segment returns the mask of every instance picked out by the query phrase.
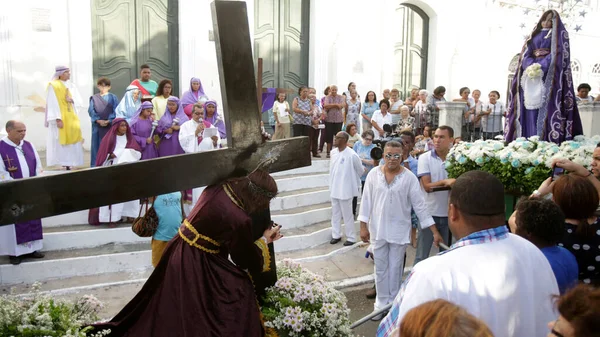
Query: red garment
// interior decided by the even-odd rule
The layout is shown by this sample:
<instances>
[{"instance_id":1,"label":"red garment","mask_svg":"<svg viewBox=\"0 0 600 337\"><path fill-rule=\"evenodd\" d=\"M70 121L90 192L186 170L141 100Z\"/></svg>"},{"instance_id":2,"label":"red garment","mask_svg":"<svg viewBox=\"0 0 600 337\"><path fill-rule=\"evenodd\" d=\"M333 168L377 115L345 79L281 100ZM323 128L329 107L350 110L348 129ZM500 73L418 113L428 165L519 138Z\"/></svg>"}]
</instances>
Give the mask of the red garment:
<instances>
[{"instance_id":1,"label":"red garment","mask_svg":"<svg viewBox=\"0 0 600 337\"><path fill-rule=\"evenodd\" d=\"M259 309L252 281L244 269L259 273L268 270L270 255L266 246L254 243L252 237L252 219L233 200L237 199L224 184L210 186L205 190L191 214L181 227L178 235L170 241L158 265L141 290L129 304L109 322L95 325L96 330L111 329L109 336L137 336L154 337L201 336L205 337L230 336L260 337L264 335ZM204 248L199 248L190 244L197 236L194 231L202 235L194 242ZM227 260L229 254L236 265ZM186 221L192 229L186 227ZM205 250L219 250L211 252Z\"/></svg>"},{"instance_id":2,"label":"red garment","mask_svg":"<svg viewBox=\"0 0 600 337\"><path fill-rule=\"evenodd\" d=\"M143 97L144 96L152 96L150 92L145 89L140 82L139 79L136 79L132 81L130 85L134 85L137 86L140 91Z\"/></svg>"},{"instance_id":3,"label":"red garment","mask_svg":"<svg viewBox=\"0 0 600 337\"><path fill-rule=\"evenodd\" d=\"M126 121L125 119L121 118L117 118L113 120L112 125L106 135L102 140L97 154L96 161L96 166L102 166L107 159L108 155L114 152L116 144L116 140L117 130L121 122ZM131 132L130 124L127 124L127 129L126 133L127 141L126 148L132 149L137 151L141 153L142 151L140 147Z\"/></svg>"}]
</instances>

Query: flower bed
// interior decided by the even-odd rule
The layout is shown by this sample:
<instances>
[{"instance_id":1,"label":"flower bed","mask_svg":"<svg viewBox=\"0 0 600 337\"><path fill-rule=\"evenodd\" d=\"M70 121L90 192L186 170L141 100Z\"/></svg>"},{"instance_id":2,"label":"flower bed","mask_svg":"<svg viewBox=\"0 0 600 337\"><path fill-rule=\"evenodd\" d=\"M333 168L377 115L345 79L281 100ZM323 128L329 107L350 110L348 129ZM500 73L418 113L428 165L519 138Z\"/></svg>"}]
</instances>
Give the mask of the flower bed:
<instances>
[{"instance_id":1,"label":"flower bed","mask_svg":"<svg viewBox=\"0 0 600 337\"><path fill-rule=\"evenodd\" d=\"M449 177L456 178L467 171L476 170L482 170L493 174L500 179L504 186L506 191L516 194L530 194L551 174L552 162L556 158L567 159L589 168L593 152L600 140L600 135L589 138L578 136L572 141L566 141L559 145L550 142L540 141L538 136L530 137L529 139L519 138L507 145L501 140L478 140L474 142L462 142L452 148L446 162L446 167Z\"/></svg>"},{"instance_id":2,"label":"flower bed","mask_svg":"<svg viewBox=\"0 0 600 337\"><path fill-rule=\"evenodd\" d=\"M268 336L336 336L340 337L352 336L349 317L350 310L347 308L345 295L328 284L322 276L313 273L303 268L299 264L289 260L285 260L277 266L278 280L274 287L268 287L262 311Z\"/></svg>"},{"instance_id":3,"label":"flower bed","mask_svg":"<svg viewBox=\"0 0 600 337\"><path fill-rule=\"evenodd\" d=\"M31 337L51 336L56 337L84 337L91 328L82 328L98 320L98 314L104 305L92 295L86 295L74 302L54 299L49 295L43 295L39 290L39 285L35 284L32 296L23 298L12 295L0 295L0 336ZM106 336L111 330L105 330L91 336Z\"/></svg>"}]
</instances>

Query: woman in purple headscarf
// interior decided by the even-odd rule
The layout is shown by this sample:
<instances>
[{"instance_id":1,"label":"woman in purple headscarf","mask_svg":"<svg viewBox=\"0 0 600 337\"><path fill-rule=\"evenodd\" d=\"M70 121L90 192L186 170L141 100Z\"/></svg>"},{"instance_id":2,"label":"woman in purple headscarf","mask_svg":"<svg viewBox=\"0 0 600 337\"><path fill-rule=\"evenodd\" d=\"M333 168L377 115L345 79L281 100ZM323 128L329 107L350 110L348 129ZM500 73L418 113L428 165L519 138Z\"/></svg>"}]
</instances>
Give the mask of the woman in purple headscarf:
<instances>
[{"instance_id":1,"label":"woman in purple headscarf","mask_svg":"<svg viewBox=\"0 0 600 337\"><path fill-rule=\"evenodd\" d=\"M186 91L181 98L181 102L185 113L188 117L188 120L192 118L193 109L193 105L198 102L201 97L206 97L200 79L193 76L190 81L190 90Z\"/></svg>"},{"instance_id":2,"label":"woman in purple headscarf","mask_svg":"<svg viewBox=\"0 0 600 337\"><path fill-rule=\"evenodd\" d=\"M210 100L204 103L204 107L205 115L205 119L209 122L214 126L218 128L221 139L226 139L226 128L222 116L218 113L217 108L217 104L215 100Z\"/></svg>"},{"instance_id":3,"label":"woman in purple headscarf","mask_svg":"<svg viewBox=\"0 0 600 337\"><path fill-rule=\"evenodd\" d=\"M174 96L170 96L167 101L167 107L165 113L160 119L156 130L161 138L158 150L159 157L181 154L185 153L179 142L179 132L181 124L189 120L186 114L184 113L182 105L179 99Z\"/></svg>"},{"instance_id":4,"label":"woman in purple headscarf","mask_svg":"<svg viewBox=\"0 0 600 337\"><path fill-rule=\"evenodd\" d=\"M153 106L151 102L146 101L143 102L130 122L131 131L141 149L142 155L141 160L157 158L158 156L158 151L152 137L155 125L151 118L153 110Z\"/></svg>"},{"instance_id":5,"label":"woman in purple headscarf","mask_svg":"<svg viewBox=\"0 0 600 337\"><path fill-rule=\"evenodd\" d=\"M519 137L529 137L537 135L543 140L560 143L583 133L581 121L575 100L570 63L570 44L568 34L557 12L552 9L544 13L531 35L526 41L520 55L518 71L513 80L510 91L505 131L505 140L511 141Z\"/></svg>"}]
</instances>

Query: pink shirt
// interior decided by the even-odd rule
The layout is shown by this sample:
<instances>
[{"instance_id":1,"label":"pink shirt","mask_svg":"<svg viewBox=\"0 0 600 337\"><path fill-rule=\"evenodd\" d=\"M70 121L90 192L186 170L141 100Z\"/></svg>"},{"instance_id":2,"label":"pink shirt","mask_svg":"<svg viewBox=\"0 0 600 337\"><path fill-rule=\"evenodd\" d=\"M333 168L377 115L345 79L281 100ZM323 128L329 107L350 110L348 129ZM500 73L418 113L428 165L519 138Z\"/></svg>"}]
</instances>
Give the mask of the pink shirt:
<instances>
[{"instance_id":1,"label":"pink shirt","mask_svg":"<svg viewBox=\"0 0 600 337\"><path fill-rule=\"evenodd\" d=\"M327 111L327 116L325 121L329 123L342 123L343 119L342 110L338 108L332 108ZM335 97L329 95L325 98L324 105L333 104L344 104L345 100L344 96L340 95L336 95Z\"/></svg>"}]
</instances>

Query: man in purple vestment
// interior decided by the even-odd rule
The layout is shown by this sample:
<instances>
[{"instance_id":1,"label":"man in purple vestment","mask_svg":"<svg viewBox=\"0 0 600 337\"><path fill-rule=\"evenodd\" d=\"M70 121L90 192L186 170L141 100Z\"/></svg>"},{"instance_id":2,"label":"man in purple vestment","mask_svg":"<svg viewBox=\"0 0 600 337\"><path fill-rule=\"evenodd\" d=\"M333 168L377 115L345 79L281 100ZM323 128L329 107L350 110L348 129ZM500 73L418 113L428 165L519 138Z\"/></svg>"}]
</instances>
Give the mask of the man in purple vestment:
<instances>
[{"instance_id":1,"label":"man in purple vestment","mask_svg":"<svg viewBox=\"0 0 600 337\"><path fill-rule=\"evenodd\" d=\"M38 154L31 143L23 140L26 134L26 125L20 122L11 120L6 123L6 130L8 135L0 140L0 182L37 176L42 170L41 162ZM42 224L40 219L9 225L0 226L0 255L9 255L11 264L16 265L20 264L23 258L42 258L45 256L37 250L42 249Z\"/></svg>"},{"instance_id":2,"label":"man in purple vestment","mask_svg":"<svg viewBox=\"0 0 600 337\"><path fill-rule=\"evenodd\" d=\"M519 60L518 71L513 80L510 90L508 106L508 113L504 132L506 141L511 141L519 137L529 137L537 135L543 140L560 143L583 133L581 121L576 102L570 64L570 44L568 34L557 12L552 9L543 14L531 35L526 41Z\"/></svg>"}]
</instances>

